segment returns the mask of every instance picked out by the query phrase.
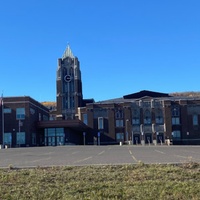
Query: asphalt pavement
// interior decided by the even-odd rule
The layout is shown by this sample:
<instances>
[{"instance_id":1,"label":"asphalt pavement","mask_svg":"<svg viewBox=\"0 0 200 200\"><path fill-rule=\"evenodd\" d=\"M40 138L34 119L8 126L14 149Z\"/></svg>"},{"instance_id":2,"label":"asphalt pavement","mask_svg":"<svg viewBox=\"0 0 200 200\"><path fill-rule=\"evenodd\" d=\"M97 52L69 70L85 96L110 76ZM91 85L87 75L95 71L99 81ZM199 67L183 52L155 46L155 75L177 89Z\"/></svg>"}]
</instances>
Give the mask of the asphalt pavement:
<instances>
[{"instance_id":1,"label":"asphalt pavement","mask_svg":"<svg viewBox=\"0 0 200 200\"><path fill-rule=\"evenodd\" d=\"M138 162L142 162L148 164L154 164L158 163L163 164L170 164L190 162L196 162L200 163L200 146L158 146L147 146L125 145L123 146L116 145L112 146L67 146L45 147L12 148L4 149L0 149L0 168L6 168L11 166L18 168L37 167L60 166L74 166L97 165L110 165L133 164L137 164Z\"/></svg>"}]
</instances>

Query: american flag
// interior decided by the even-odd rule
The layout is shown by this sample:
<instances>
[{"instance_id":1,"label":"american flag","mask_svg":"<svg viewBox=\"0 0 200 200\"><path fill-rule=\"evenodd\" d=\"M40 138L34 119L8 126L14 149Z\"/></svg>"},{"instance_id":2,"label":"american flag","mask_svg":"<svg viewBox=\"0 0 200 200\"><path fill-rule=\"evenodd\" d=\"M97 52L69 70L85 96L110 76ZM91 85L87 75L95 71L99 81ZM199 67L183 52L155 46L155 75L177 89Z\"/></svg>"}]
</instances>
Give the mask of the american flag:
<instances>
[{"instance_id":1,"label":"american flag","mask_svg":"<svg viewBox=\"0 0 200 200\"><path fill-rule=\"evenodd\" d=\"M3 104L3 93L0 98L0 106L4 105Z\"/></svg>"}]
</instances>

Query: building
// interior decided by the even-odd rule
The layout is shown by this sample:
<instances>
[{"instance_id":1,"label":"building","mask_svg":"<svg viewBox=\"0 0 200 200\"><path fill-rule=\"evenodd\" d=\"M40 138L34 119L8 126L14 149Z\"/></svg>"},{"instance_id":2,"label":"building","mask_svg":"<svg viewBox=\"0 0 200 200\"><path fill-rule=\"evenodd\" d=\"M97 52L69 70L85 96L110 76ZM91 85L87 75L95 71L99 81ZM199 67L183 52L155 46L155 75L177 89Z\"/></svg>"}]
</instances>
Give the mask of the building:
<instances>
[{"instance_id":1,"label":"building","mask_svg":"<svg viewBox=\"0 0 200 200\"><path fill-rule=\"evenodd\" d=\"M63 57L58 59L58 64L56 81L57 89L57 116L62 118L63 119L75 119L76 111L77 113L77 108L82 106L83 97L82 92L82 83L79 62L78 58L74 56L71 50L69 45L68 45L63 55Z\"/></svg>"},{"instance_id":2,"label":"building","mask_svg":"<svg viewBox=\"0 0 200 200\"><path fill-rule=\"evenodd\" d=\"M0 123L1 132L0 137L0 144L2 144L13 147L35 146L42 145L44 142L43 136L39 132L37 125L38 121L49 121L49 110L44 106L35 100L28 96L24 96L22 97L4 97L2 100L0 112L1 112Z\"/></svg>"},{"instance_id":3,"label":"building","mask_svg":"<svg viewBox=\"0 0 200 200\"><path fill-rule=\"evenodd\" d=\"M82 88L82 81L81 77L80 64L78 58L74 56L71 49L69 45L68 45L62 57L58 59L58 64L56 80L57 96L57 109L56 114L57 114L56 118L67 119L76 119L77 117L77 113L78 107L81 107L90 102L94 102L94 100L92 99L83 99Z\"/></svg>"},{"instance_id":4,"label":"building","mask_svg":"<svg viewBox=\"0 0 200 200\"><path fill-rule=\"evenodd\" d=\"M99 140L101 144L118 144L119 142L133 144L163 144L170 139L173 144L200 144L200 100L198 97L197 99L188 97L174 97L167 94L149 91L144 91L127 95L126 95L121 98L92 103L88 104L84 107L80 108L80 119L91 128L92 132L88 136L87 140L89 144Z\"/></svg>"}]
</instances>

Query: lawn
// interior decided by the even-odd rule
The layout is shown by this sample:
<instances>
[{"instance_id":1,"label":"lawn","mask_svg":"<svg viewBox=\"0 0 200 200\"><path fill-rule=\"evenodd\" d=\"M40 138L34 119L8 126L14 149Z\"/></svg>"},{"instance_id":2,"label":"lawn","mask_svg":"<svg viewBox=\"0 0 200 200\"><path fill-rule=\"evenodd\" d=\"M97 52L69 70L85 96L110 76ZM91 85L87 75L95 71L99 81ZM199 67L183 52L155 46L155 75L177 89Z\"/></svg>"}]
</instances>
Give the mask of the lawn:
<instances>
[{"instance_id":1,"label":"lawn","mask_svg":"<svg viewBox=\"0 0 200 200\"><path fill-rule=\"evenodd\" d=\"M178 165L163 165L159 164L151 165L146 165L142 163L134 165L112 166L92 166L70 167L32 168L34 169L15 169L9 166L9 169L0 169L0 200L7 200L25 200L29 199L34 200L43 200L47 199L52 200L68 200L89 199L94 200L103 199L139 199L151 200L163 199L200 200L200 164L194 163L185 163Z\"/></svg>"}]
</instances>

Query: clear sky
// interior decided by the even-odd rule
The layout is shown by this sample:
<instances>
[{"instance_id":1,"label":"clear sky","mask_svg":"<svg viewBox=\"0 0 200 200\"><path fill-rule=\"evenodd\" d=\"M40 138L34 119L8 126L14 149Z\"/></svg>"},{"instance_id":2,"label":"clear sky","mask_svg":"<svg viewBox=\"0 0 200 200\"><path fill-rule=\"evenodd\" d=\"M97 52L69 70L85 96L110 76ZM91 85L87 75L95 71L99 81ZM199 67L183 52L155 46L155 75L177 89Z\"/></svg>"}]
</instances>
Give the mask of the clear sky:
<instances>
[{"instance_id":1,"label":"clear sky","mask_svg":"<svg viewBox=\"0 0 200 200\"><path fill-rule=\"evenodd\" d=\"M83 92L84 98L93 98L97 101L116 98L143 90L148 90L167 93L190 91L200 91L200 0L78 0L1 0L0 6L0 89L4 96L20 96L27 95L39 101L56 101L56 79L57 59L61 57L68 43L69 43L74 55L78 57L81 65Z\"/></svg>"}]
</instances>

